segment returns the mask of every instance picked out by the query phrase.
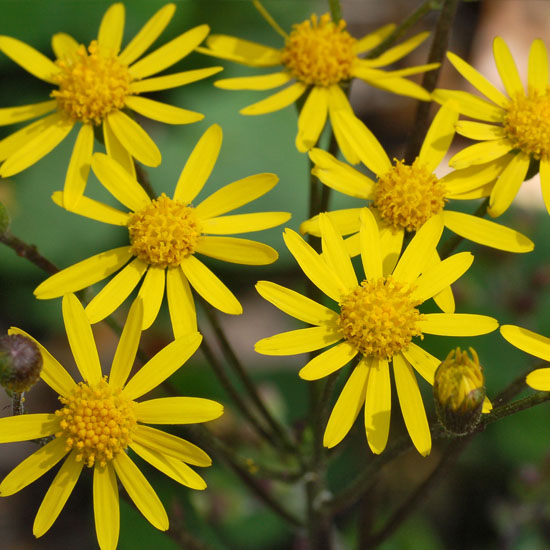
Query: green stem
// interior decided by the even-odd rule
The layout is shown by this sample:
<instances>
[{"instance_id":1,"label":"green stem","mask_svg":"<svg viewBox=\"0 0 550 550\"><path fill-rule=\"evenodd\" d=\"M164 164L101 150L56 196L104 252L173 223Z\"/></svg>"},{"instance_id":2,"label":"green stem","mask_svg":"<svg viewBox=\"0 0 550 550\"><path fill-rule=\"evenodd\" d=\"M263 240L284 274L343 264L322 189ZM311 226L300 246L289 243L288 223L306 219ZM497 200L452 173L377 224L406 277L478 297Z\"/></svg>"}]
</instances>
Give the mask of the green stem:
<instances>
[{"instance_id":1,"label":"green stem","mask_svg":"<svg viewBox=\"0 0 550 550\"><path fill-rule=\"evenodd\" d=\"M438 20L430 50L427 63L442 63L444 59L447 49L453 21L458 6L459 0L444 0L443 5ZM418 105L415 122L414 122L412 135L409 141L405 157L407 163L411 164L418 155L428 128L431 102L420 101ZM421 86L426 90L431 93L436 87L441 67L424 73Z\"/></svg>"},{"instance_id":2,"label":"green stem","mask_svg":"<svg viewBox=\"0 0 550 550\"><path fill-rule=\"evenodd\" d=\"M482 431L485 426L503 418L530 408L550 400L550 392L539 391L529 396L511 403L493 409L490 413L483 415L479 426L475 431Z\"/></svg>"},{"instance_id":3,"label":"green stem","mask_svg":"<svg viewBox=\"0 0 550 550\"><path fill-rule=\"evenodd\" d=\"M338 23L342 17L340 2L339 0L329 0L329 10L330 8L331 17L334 23Z\"/></svg>"},{"instance_id":4,"label":"green stem","mask_svg":"<svg viewBox=\"0 0 550 550\"><path fill-rule=\"evenodd\" d=\"M17 255L26 259L39 268L50 274L58 273L59 269L56 266L39 253L35 245L30 245L15 236L8 230L0 236L0 242L13 249Z\"/></svg>"}]
</instances>

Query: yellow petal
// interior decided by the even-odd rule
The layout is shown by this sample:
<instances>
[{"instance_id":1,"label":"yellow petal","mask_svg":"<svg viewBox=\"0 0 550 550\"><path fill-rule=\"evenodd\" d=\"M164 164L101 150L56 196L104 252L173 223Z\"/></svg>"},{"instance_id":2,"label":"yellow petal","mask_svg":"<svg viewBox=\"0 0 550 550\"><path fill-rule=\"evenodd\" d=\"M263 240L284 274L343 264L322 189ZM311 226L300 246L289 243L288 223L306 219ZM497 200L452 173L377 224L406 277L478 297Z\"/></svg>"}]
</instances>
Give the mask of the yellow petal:
<instances>
[{"instance_id":1,"label":"yellow petal","mask_svg":"<svg viewBox=\"0 0 550 550\"><path fill-rule=\"evenodd\" d=\"M160 72L176 63L196 48L204 39L208 35L209 29L208 25L199 25L184 33L162 46L138 61L130 67L130 73L134 79L142 79L146 77Z\"/></svg>"},{"instance_id":2,"label":"yellow petal","mask_svg":"<svg viewBox=\"0 0 550 550\"><path fill-rule=\"evenodd\" d=\"M110 6L105 13L100 24L98 35L98 45L102 54L106 57L116 56L119 52L123 35L125 18L125 9L123 3L115 3Z\"/></svg>"},{"instance_id":3,"label":"yellow petal","mask_svg":"<svg viewBox=\"0 0 550 550\"><path fill-rule=\"evenodd\" d=\"M70 35L66 33L61 32L53 35L51 45L52 43L52 49L57 59L66 61L70 60L79 48L79 43Z\"/></svg>"},{"instance_id":4,"label":"yellow petal","mask_svg":"<svg viewBox=\"0 0 550 550\"><path fill-rule=\"evenodd\" d=\"M475 336L490 333L498 328L498 322L494 319L488 316L473 314L441 313L424 314L422 320L417 322L417 326L423 333L430 334L448 336Z\"/></svg>"},{"instance_id":5,"label":"yellow petal","mask_svg":"<svg viewBox=\"0 0 550 550\"><path fill-rule=\"evenodd\" d=\"M214 307L227 314L238 315L242 313L242 306L234 295L226 286L210 269L194 256L189 256L181 262L181 268L190 285L208 302Z\"/></svg>"},{"instance_id":6,"label":"yellow petal","mask_svg":"<svg viewBox=\"0 0 550 550\"><path fill-rule=\"evenodd\" d=\"M66 175L63 196L63 206L69 210L76 205L84 193L91 165L94 139L94 133L93 126L89 124L83 124L79 132L75 143Z\"/></svg>"},{"instance_id":7,"label":"yellow petal","mask_svg":"<svg viewBox=\"0 0 550 550\"><path fill-rule=\"evenodd\" d=\"M115 275L88 304L85 311L90 323L94 324L104 319L117 309L122 302L127 298L137 285L149 267L147 263L137 258L125 266L120 272Z\"/></svg>"},{"instance_id":8,"label":"yellow petal","mask_svg":"<svg viewBox=\"0 0 550 550\"><path fill-rule=\"evenodd\" d=\"M148 329L152 324L156 318L160 309L164 295L165 285L165 268L153 266L149 266L146 273L138 295L143 301L144 312L142 330Z\"/></svg>"},{"instance_id":9,"label":"yellow petal","mask_svg":"<svg viewBox=\"0 0 550 550\"><path fill-rule=\"evenodd\" d=\"M269 90L283 85L293 79L292 75L288 70L276 73L246 77L238 77L219 80L215 82L215 86L222 89L235 90Z\"/></svg>"},{"instance_id":10,"label":"yellow petal","mask_svg":"<svg viewBox=\"0 0 550 550\"><path fill-rule=\"evenodd\" d=\"M254 349L259 353L266 355L292 355L314 351L328 346L342 339L342 335L334 326L318 326L290 331L278 334L261 340L256 343Z\"/></svg>"},{"instance_id":11,"label":"yellow petal","mask_svg":"<svg viewBox=\"0 0 550 550\"><path fill-rule=\"evenodd\" d=\"M202 340L202 336L196 332L187 335L172 342L162 349L152 358L132 377L123 390L123 395L129 399L134 400L155 388L186 362L195 352L198 348Z\"/></svg>"},{"instance_id":12,"label":"yellow petal","mask_svg":"<svg viewBox=\"0 0 550 550\"><path fill-rule=\"evenodd\" d=\"M374 281L383 276L382 256L380 239L378 226L370 208L364 208L361 212L361 225L360 236L361 258L365 276L368 281Z\"/></svg>"},{"instance_id":13,"label":"yellow petal","mask_svg":"<svg viewBox=\"0 0 550 550\"><path fill-rule=\"evenodd\" d=\"M328 217L336 230L342 236L358 232L360 228L360 216L361 208L351 208L347 209L337 210L324 213L324 215ZM317 236L321 236L319 221L319 214L310 219L303 222L300 226L300 232ZM345 245L349 256L349 251Z\"/></svg>"},{"instance_id":14,"label":"yellow petal","mask_svg":"<svg viewBox=\"0 0 550 550\"><path fill-rule=\"evenodd\" d=\"M57 105L57 100L48 100L48 101L32 104L16 107L0 108L0 126L13 124L24 121L29 120L48 113L55 109Z\"/></svg>"},{"instance_id":15,"label":"yellow petal","mask_svg":"<svg viewBox=\"0 0 550 550\"><path fill-rule=\"evenodd\" d=\"M258 231L274 227L282 224L290 219L291 214L287 212L258 212L246 214L231 215L220 217L210 218L201 222L202 230L204 234L215 234L220 235L242 233Z\"/></svg>"},{"instance_id":16,"label":"yellow petal","mask_svg":"<svg viewBox=\"0 0 550 550\"><path fill-rule=\"evenodd\" d=\"M411 97L423 101L430 101L431 97L429 93L417 83L400 77L392 77L385 75L379 75L382 71L378 71L374 75L375 69L369 69L370 76L363 72L357 76L372 86L400 95Z\"/></svg>"},{"instance_id":17,"label":"yellow petal","mask_svg":"<svg viewBox=\"0 0 550 550\"><path fill-rule=\"evenodd\" d=\"M372 49L379 45L384 40L393 32L397 25L390 23L366 35L360 39L356 41L354 45L354 49L356 53L362 53Z\"/></svg>"},{"instance_id":18,"label":"yellow petal","mask_svg":"<svg viewBox=\"0 0 550 550\"><path fill-rule=\"evenodd\" d=\"M368 60L371 67L380 67L389 65L405 56L410 52L418 47L428 37L430 33L427 31L418 34L405 41L402 43L387 50L379 56L373 59Z\"/></svg>"},{"instance_id":19,"label":"yellow petal","mask_svg":"<svg viewBox=\"0 0 550 550\"><path fill-rule=\"evenodd\" d=\"M317 380L331 374L349 363L357 354L358 350L347 342L342 342L316 356L307 363L299 372L299 376L305 380Z\"/></svg>"},{"instance_id":20,"label":"yellow petal","mask_svg":"<svg viewBox=\"0 0 550 550\"><path fill-rule=\"evenodd\" d=\"M223 414L223 406L214 400L192 397L165 397L136 403L135 408L136 417L139 422L154 424L187 424L207 422L215 419L219 417Z\"/></svg>"},{"instance_id":21,"label":"yellow petal","mask_svg":"<svg viewBox=\"0 0 550 550\"><path fill-rule=\"evenodd\" d=\"M120 142L112 130L107 118L104 118L102 126L103 128L103 134L106 151L108 156L115 160L119 164L123 167L125 171L129 173L131 178L136 179L136 172L134 160L130 153Z\"/></svg>"},{"instance_id":22,"label":"yellow petal","mask_svg":"<svg viewBox=\"0 0 550 550\"><path fill-rule=\"evenodd\" d=\"M0 443L4 443L30 440L48 436L56 432L59 428L59 418L54 414L39 413L41 414L29 414L0 418Z\"/></svg>"},{"instance_id":23,"label":"yellow petal","mask_svg":"<svg viewBox=\"0 0 550 550\"><path fill-rule=\"evenodd\" d=\"M550 361L550 339L527 329L518 326L510 325L504 325L500 327L500 332L503 338L519 349L546 361Z\"/></svg>"},{"instance_id":24,"label":"yellow petal","mask_svg":"<svg viewBox=\"0 0 550 550\"><path fill-rule=\"evenodd\" d=\"M140 114L148 118L168 124L187 124L199 121L205 118L203 114L149 99L144 97L136 96L128 96L125 100L125 105Z\"/></svg>"},{"instance_id":25,"label":"yellow petal","mask_svg":"<svg viewBox=\"0 0 550 550\"><path fill-rule=\"evenodd\" d=\"M407 430L415 447L422 456L428 456L431 450L431 435L422 399L414 373L411 367L406 361L400 353L393 357L393 365L396 387L400 405Z\"/></svg>"},{"instance_id":26,"label":"yellow petal","mask_svg":"<svg viewBox=\"0 0 550 550\"><path fill-rule=\"evenodd\" d=\"M371 214L372 212L378 224L380 235L380 247L382 256L383 276L387 276L392 273L400 257L404 238L404 230L394 231L393 228L387 226L383 223L375 209L370 208Z\"/></svg>"},{"instance_id":27,"label":"yellow petal","mask_svg":"<svg viewBox=\"0 0 550 550\"><path fill-rule=\"evenodd\" d=\"M318 86L314 86L307 97L298 117L298 132L296 138L296 146L299 152L306 152L310 149L315 146L324 128L328 112L328 92L326 87Z\"/></svg>"},{"instance_id":28,"label":"yellow petal","mask_svg":"<svg viewBox=\"0 0 550 550\"><path fill-rule=\"evenodd\" d=\"M228 262L246 265L267 265L276 261L278 257L278 253L270 246L251 240L231 237L215 236L203 236L198 239L196 246L196 252L220 260Z\"/></svg>"},{"instance_id":29,"label":"yellow petal","mask_svg":"<svg viewBox=\"0 0 550 550\"><path fill-rule=\"evenodd\" d=\"M528 70L528 83L530 87L542 94L550 82L549 77L549 62L546 47L542 39L535 39L532 43L529 51Z\"/></svg>"},{"instance_id":30,"label":"yellow petal","mask_svg":"<svg viewBox=\"0 0 550 550\"><path fill-rule=\"evenodd\" d=\"M543 197L544 202L546 206L548 213L550 213L550 162L545 159L541 159L539 167L539 175L541 183L541 189Z\"/></svg>"},{"instance_id":31,"label":"yellow petal","mask_svg":"<svg viewBox=\"0 0 550 550\"><path fill-rule=\"evenodd\" d=\"M332 411L325 430L323 440L323 446L330 448L336 446L347 434L353 425L365 400L366 388L370 366L365 360L361 360L352 372L341 393Z\"/></svg>"},{"instance_id":32,"label":"yellow petal","mask_svg":"<svg viewBox=\"0 0 550 550\"><path fill-rule=\"evenodd\" d=\"M130 247L125 246L95 255L55 274L48 278L35 289L34 294L39 299L48 299L58 297L70 292L75 292L106 278L119 269L131 258Z\"/></svg>"},{"instance_id":33,"label":"yellow petal","mask_svg":"<svg viewBox=\"0 0 550 550\"><path fill-rule=\"evenodd\" d=\"M507 134L504 128L496 125L469 121L459 121L456 125L456 129L457 133L471 139L480 141L499 140L505 138Z\"/></svg>"},{"instance_id":34,"label":"yellow petal","mask_svg":"<svg viewBox=\"0 0 550 550\"><path fill-rule=\"evenodd\" d=\"M106 467L102 468L98 466L94 467L93 484L93 491L94 513L96 533L99 545L102 550L112 550L116 549L119 537L120 521L118 486L115 471L112 465L109 462Z\"/></svg>"},{"instance_id":35,"label":"yellow petal","mask_svg":"<svg viewBox=\"0 0 550 550\"><path fill-rule=\"evenodd\" d=\"M550 391L550 368L542 368L533 371L527 375L526 380L526 384L532 388L541 391Z\"/></svg>"},{"instance_id":36,"label":"yellow petal","mask_svg":"<svg viewBox=\"0 0 550 550\"><path fill-rule=\"evenodd\" d=\"M97 384L102 378L102 373L96 346L91 327L83 307L74 294L67 294L63 296L62 305L63 317L68 340L75 361L84 381L90 384Z\"/></svg>"},{"instance_id":37,"label":"yellow petal","mask_svg":"<svg viewBox=\"0 0 550 550\"><path fill-rule=\"evenodd\" d=\"M71 206L69 210L74 213L98 221L112 225L122 226L126 226L130 216L128 213L122 212L112 207L84 196L81 196L77 203ZM64 192L57 191L52 194L52 201L62 208L64 204Z\"/></svg>"},{"instance_id":38,"label":"yellow petal","mask_svg":"<svg viewBox=\"0 0 550 550\"><path fill-rule=\"evenodd\" d=\"M78 480L84 464L82 461L76 462L76 456L77 452L73 451L64 462L49 488L40 506L34 521L33 528L33 535L38 538L47 532L56 520L64 506Z\"/></svg>"},{"instance_id":39,"label":"yellow petal","mask_svg":"<svg viewBox=\"0 0 550 550\"><path fill-rule=\"evenodd\" d=\"M493 42L493 52L496 65L503 84L509 96L513 98L518 94L525 94L515 63L508 47L502 38L497 36Z\"/></svg>"},{"instance_id":40,"label":"yellow petal","mask_svg":"<svg viewBox=\"0 0 550 550\"><path fill-rule=\"evenodd\" d=\"M411 342L408 347L402 350L402 352L405 357L412 365L419 374L429 383L433 386L435 371L441 363L441 361L423 349L412 342Z\"/></svg>"},{"instance_id":41,"label":"yellow petal","mask_svg":"<svg viewBox=\"0 0 550 550\"><path fill-rule=\"evenodd\" d=\"M389 366L386 360L374 358L370 366L366 390L365 405L365 427L368 443L372 452L379 455L385 448L388 439L389 431L391 408L391 391L389 371Z\"/></svg>"},{"instance_id":42,"label":"yellow petal","mask_svg":"<svg viewBox=\"0 0 550 550\"><path fill-rule=\"evenodd\" d=\"M360 160L354 148L350 142L347 128L341 124L341 118L334 116L341 110L353 112L351 106L347 97L339 85L333 85L329 87L329 116L335 138L340 150L346 161L352 164L358 164Z\"/></svg>"},{"instance_id":43,"label":"yellow petal","mask_svg":"<svg viewBox=\"0 0 550 550\"><path fill-rule=\"evenodd\" d=\"M281 64L281 51L277 49L253 42L226 35L217 34L209 36L206 42L209 49L203 48L200 51L207 54L224 59L237 62L245 65L257 67L267 67Z\"/></svg>"},{"instance_id":44,"label":"yellow petal","mask_svg":"<svg viewBox=\"0 0 550 550\"><path fill-rule=\"evenodd\" d=\"M441 104L449 100L453 100L457 102L460 113L469 117L491 122L502 122L504 117L505 111L501 108L468 92L455 90L437 89L432 92L432 99Z\"/></svg>"},{"instance_id":45,"label":"yellow petal","mask_svg":"<svg viewBox=\"0 0 550 550\"><path fill-rule=\"evenodd\" d=\"M169 309L170 318L174 336L176 339L181 337L188 333L197 331L196 311L192 294L188 283L180 267L167 269L166 291Z\"/></svg>"},{"instance_id":46,"label":"yellow petal","mask_svg":"<svg viewBox=\"0 0 550 550\"><path fill-rule=\"evenodd\" d=\"M132 500L138 509L151 524L158 529L164 531L168 529L169 525L168 517L164 508L157 495L147 480L125 452L120 452L115 457L112 462L117 475L129 496Z\"/></svg>"},{"instance_id":47,"label":"yellow petal","mask_svg":"<svg viewBox=\"0 0 550 550\"><path fill-rule=\"evenodd\" d=\"M130 84L130 88L133 93L139 93L163 90L178 87L201 80L218 73L223 70L223 67L207 67L209 68L191 70L172 74L164 76L135 81Z\"/></svg>"},{"instance_id":48,"label":"yellow petal","mask_svg":"<svg viewBox=\"0 0 550 550\"><path fill-rule=\"evenodd\" d=\"M280 110L295 102L306 91L307 86L301 82L295 82L295 83L272 95L260 101L250 105L240 110L240 113L244 115L258 115L265 114Z\"/></svg>"}]
</instances>

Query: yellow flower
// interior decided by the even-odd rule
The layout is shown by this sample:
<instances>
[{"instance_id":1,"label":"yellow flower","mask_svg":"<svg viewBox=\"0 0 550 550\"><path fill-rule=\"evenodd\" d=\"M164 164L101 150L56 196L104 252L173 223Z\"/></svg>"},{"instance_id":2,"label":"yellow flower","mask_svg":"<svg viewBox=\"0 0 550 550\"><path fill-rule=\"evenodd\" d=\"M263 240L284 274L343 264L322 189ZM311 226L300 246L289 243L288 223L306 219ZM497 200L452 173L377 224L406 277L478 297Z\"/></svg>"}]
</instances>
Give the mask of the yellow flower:
<instances>
[{"instance_id":1,"label":"yellow flower","mask_svg":"<svg viewBox=\"0 0 550 550\"><path fill-rule=\"evenodd\" d=\"M500 327L501 335L510 343L519 349L543 360L550 362L550 338L545 337L536 333L521 327L512 325L504 325ZM526 382L532 389L543 391L550 391L550 368L541 368L533 371L527 375Z\"/></svg>"},{"instance_id":2,"label":"yellow flower","mask_svg":"<svg viewBox=\"0 0 550 550\"><path fill-rule=\"evenodd\" d=\"M102 20L97 37L87 48L65 33L54 34L51 45L57 59L52 61L30 46L14 38L0 35L0 50L32 75L54 86L50 100L30 105L0 109L0 125L7 125L42 117L0 141L0 177L7 177L18 173L40 160L62 141L77 123L80 127L65 179L65 207L73 206L84 192L93 151L94 129L101 126L107 153L135 175L133 158L148 166L159 166L162 157L157 147L142 127L124 112L128 109L152 119L171 124L186 124L201 120L205 115L142 97L141 93L176 87L205 78L223 69L218 67L188 71L159 77L149 78L174 64L187 55L204 40L209 31L208 25L200 25L186 32L144 57L138 59L156 40L168 24L175 10L175 4L168 4L156 12L124 49L120 51L124 26L125 10L123 4L117 3L109 7Z\"/></svg>"},{"instance_id":3,"label":"yellow flower","mask_svg":"<svg viewBox=\"0 0 550 550\"><path fill-rule=\"evenodd\" d=\"M482 99L467 92L438 89L433 94L435 101L443 102L453 98L458 104L460 113L483 122L461 121L457 123L457 133L481 142L460 151L450 161L450 165L458 169L474 166L479 168L492 166L498 170L498 177L490 193L489 214L494 217L501 215L509 207L526 176L531 162L539 162L542 194L547 208L550 213L550 95L549 66L546 46L541 39L534 40L529 53L527 94L522 84L510 51L502 38L496 37L493 43L494 59L507 95L501 92L474 68L450 51L446 56L460 74L490 101Z\"/></svg>"},{"instance_id":4,"label":"yellow flower","mask_svg":"<svg viewBox=\"0 0 550 550\"><path fill-rule=\"evenodd\" d=\"M197 48L200 52L253 67L269 67L284 65L283 71L257 76L224 79L216 82L217 87L234 90L269 90L290 83L287 87L260 101L244 108L240 112L245 115L258 115L277 111L291 104L307 93L307 97L298 119L297 149L304 153L316 144L329 116L336 139L343 154L348 161L355 164L360 160L350 144L347 134L334 116L335 112L341 109L351 111L351 106L341 86L347 86L352 78L358 78L372 86L398 94L429 101L431 96L419 85L402 77L437 68L439 64L435 63L393 71L384 71L380 69L397 61L413 50L427 38L428 32L419 34L372 59L363 59L358 57L379 45L395 28L394 24L387 25L359 39L353 38L346 29L345 21L333 22L329 14L325 14L320 17L313 15L307 20L294 26L290 34L285 33L268 15L268 20L283 37L285 41L284 47L277 49L226 35L211 35L206 41L208 48Z\"/></svg>"},{"instance_id":5,"label":"yellow flower","mask_svg":"<svg viewBox=\"0 0 550 550\"><path fill-rule=\"evenodd\" d=\"M159 470L183 485L196 489L205 489L206 483L188 464L204 467L211 464L211 458L194 444L145 424L188 424L213 420L223 413L223 405L211 400L192 397L174 397L135 401L163 382L195 352L203 337L198 333L192 333L171 343L153 357L127 382L140 339L143 309L139 299L130 310L108 377L103 375L91 328L80 302L70 294L63 297L63 316L70 347L83 381L77 384L62 365L43 347L38 343L44 362L41 378L59 395L60 408L53 413L31 414L0 419L0 442L4 443L44 438L53 438L9 473L0 484L0 496L8 496L19 491L47 472L65 457L63 463L46 494L34 521L33 532L37 538L45 534L59 515L74 487L84 466L93 468L93 494L96 531L100 549L105 550L116 549L119 532L119 506L117 477L136 506L149 522L160 530L168 530L168 517L158 496L128 454L128 448ZM9 333L31 337L19 328L11 328Z\"/></svg>"},{"instance_id":6,"label":"yellow flower","mask_svg":"<svg viewBox=\"0 0 550 550\"><path fill-rule=\"evenodd\" d=\"M406 427L417 450L425 456L431 451L431 436L422 400L413 368L431 384L440 361L415 343L426 334L453 336L473 336L491 332L499 326L495 319L482 315L446 313L420 314L418 306L458 279L471 265L473 258L469 252L455 254L433 267L429 263L443 230L441 218L431 218L420 228L398 260L400 249L391 242L383 243L374 217L367 207L361 213L361 258L366 278L359 283L343 241L326 215L322 214L320 220L323 254L318 254L296 233L287 229L284 236L287 246L308 278L340 307L335 311L278 284L262 281L257 284L258 292L282 311L314 326L284 333L260 340L255 349L260 353L271 355L286 355L310 352L336 344L309 361L299 372L300 377L307 380L320 379L340 369L358 355L362 356L346 383L334 407L324 434L324 446L331 447L337 445L349 431L364 404L366 434L369 446L374 453L381 453L385 448L389 432L391 399L389 364L393 363L397 392Z\"/></svg>"},{"instance_id":7,"label":"yellow flower","mask_svg":"<svg viewBox=\"0 0 550 550\"><path fill-rule=\"evenodd\" d=\"M164 194L152 201L137 181L109 156L99 153L93 155L92 170L108 191L130 211L124 212L83 196L71 211L111 225L128 227L129 245L100 253L63 270L47 279L34 290L38 299L50 299L85 288L121 270L93 299L85 309L91 323L96 323L112 313L128 296L145 276L139 293L144 303L143 330L154 322L161 305L165 289L175 338L196 330L196 312L189 284L207 301L225 313L240 314L243 308L230 290L196 257L197 252L220 260L247 265L265 265L273 262L279 257L273 248L255 241L225 236L271 228L290 219L290 214L283 212L265 212L224 216L222 215L263 195L277 185L277 175L265 173L249 176L225 186L195 206L191 204L199 194L211 173L221 148L222 129L214 124L203 135L192 152L179 178L173 198L169 198ZM63 203L63 192L55 192L53 198L58 205Z\"/></svg>"}]
</instances>

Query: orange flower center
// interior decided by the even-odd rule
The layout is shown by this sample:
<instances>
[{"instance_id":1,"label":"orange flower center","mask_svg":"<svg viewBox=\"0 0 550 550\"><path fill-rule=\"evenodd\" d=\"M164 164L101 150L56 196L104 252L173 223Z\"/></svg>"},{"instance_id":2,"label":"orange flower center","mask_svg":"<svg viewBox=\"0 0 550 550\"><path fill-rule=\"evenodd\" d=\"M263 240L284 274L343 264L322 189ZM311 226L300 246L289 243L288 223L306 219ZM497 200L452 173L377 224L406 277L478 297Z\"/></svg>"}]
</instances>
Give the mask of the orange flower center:
<instances>
[{"instance_id":1,"label":"orange flower center","mask_svg":"<svg viewBox=\"0 0 550 550\"><path fill-rule=\"evenodd\" d=\"M127 67L119 62L116 56L105 56L100 54L97 41L93 40L87 50L82 44L73 56L57 60L56 64L61 70L55 77L58 81L59 89L52 92L51 96L57 99L59 110L65 111L72 120L99 125L108 114L124 107L126 97L131 94L130 87L131 77Z\"/></svg>"},{"instance_id":2,"label":"orange flower center","mask_svg":"<svg viewBox=\"0 0 550 550\"><path fill-rule=\"evenodd\" d=\"M356 40L345 30L346 24L342 19L336 25L332 20L329 14L324 14L318 19L316 15L312 15L311 19L295 25L286 42L282 56L282 62L295 78L309 85L315 85L326 86L350 79L352 65L356 57L354 47Z\"/></svg>"}]
</instances>

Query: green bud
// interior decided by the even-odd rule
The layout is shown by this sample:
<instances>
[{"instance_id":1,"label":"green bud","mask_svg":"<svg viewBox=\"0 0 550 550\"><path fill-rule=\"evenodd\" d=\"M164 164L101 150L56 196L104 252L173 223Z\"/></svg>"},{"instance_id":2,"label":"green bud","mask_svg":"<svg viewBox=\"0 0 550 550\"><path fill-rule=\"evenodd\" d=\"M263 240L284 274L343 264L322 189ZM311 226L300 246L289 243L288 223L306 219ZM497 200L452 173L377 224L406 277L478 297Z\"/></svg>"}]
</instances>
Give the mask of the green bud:
<instances>
[{"instance_id":1,"label":"green bud","mask_svg":"<svg viewBox=\"0 0 550 550\"><path fill-rule=\"evenodd\" d=\"M4 234L5 234L9 227L11 221L10 218L8 211L4 204L0 202L0 236Z\"/></svg>"},{"instance_id":2,"label":"green bud","mask_svg":"<svg viewBox=\"0 0 550 550\"><path fill-rule=\"evenodd\" d=\"M13 393L21 393L28 390L38 381L42 369L43 359L39 349L35 342L27 337L17 334L5 335L0 337L0 383L6 390L9 395Z\"/></svg>"},{"instance_id":3,"label":"green bud","mask_svg":"<svg viewBox=\"0 0 550 550\"><path fill-rule=\"evenodd\" d=\"M450 352L445 360L440 364L435 373L433 388L437 415L441 423L447 431L455 435L465 435L472 432L478 423L481 416L485 394L483 370L478 358L477 354L473 348L469 348L471 358L467 351L462 352L459 347Z\"/></svg>"}]
</instances>

